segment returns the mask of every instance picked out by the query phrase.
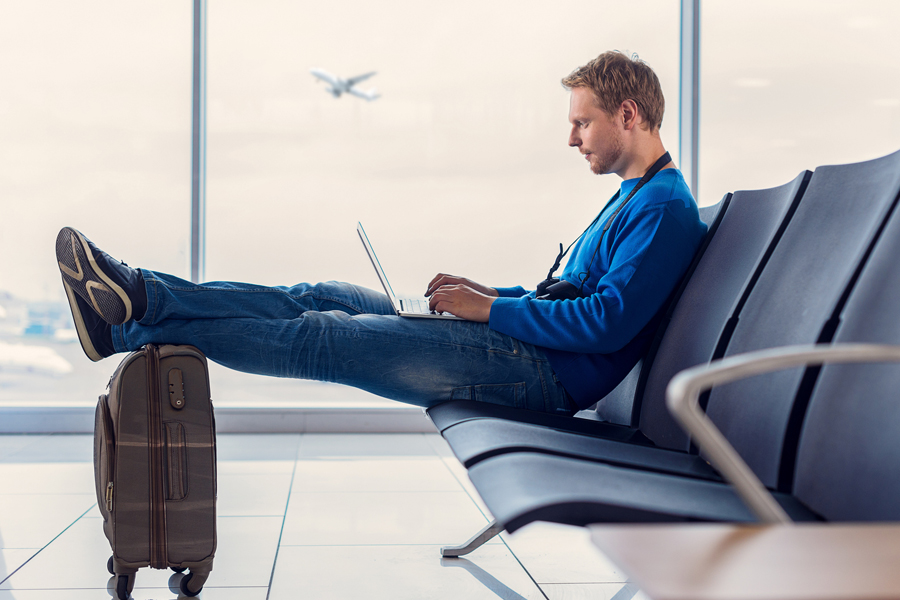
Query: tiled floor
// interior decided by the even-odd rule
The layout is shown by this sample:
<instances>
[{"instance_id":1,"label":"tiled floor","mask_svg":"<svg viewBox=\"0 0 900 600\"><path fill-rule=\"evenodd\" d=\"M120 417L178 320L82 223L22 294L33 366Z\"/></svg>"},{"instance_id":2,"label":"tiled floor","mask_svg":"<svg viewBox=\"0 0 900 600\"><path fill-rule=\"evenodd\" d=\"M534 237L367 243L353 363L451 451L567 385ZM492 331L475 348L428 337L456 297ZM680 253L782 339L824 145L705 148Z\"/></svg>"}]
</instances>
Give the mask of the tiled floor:
<instances>
[{"instance_id":1,"label":"tiled floor","mask_svg":"<svg viewBox=\"0 0 900 600\"><path fill-rule=\"evenodd\" d=\"M485 512L464 471L439 436L427 434L306 434L302 435L219 435L218 551L213 572L200 597L213 600L388 598L393 599L627 599L644 597L590 544L586 529L535 524L496 539L463 559L440 559L439 546L463 542L488 522ZM0 436L0 600L70 600L110 598L112 581L105 568L110 549L103 534L93 489L91 436L80 435ZM134 600L176 598L180 575L145 568L137 575Z\"/></svg>"}]
</instances>

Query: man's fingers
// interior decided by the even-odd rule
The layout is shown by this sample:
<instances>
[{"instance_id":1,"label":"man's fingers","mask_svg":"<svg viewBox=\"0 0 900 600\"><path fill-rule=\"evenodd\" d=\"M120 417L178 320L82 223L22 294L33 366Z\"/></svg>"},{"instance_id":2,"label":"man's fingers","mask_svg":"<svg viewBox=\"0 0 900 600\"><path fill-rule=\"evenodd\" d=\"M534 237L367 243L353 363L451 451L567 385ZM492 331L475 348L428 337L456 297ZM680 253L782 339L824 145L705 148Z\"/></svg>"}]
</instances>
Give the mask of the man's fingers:
<instances>
[{"instance_id":1,"label":"man's fingers","mask_svg":"<svg viewBox=\"0 0 900 600\"><path fill-rule=\"evenodd\" d=\"M456 276L440 273L430 282L425 294L426 296L430 296L438 289L445 286L458 284L463 279Z\"/></svg>"},{"instance_id":2,"label":"man's fingers","mask_svg":"<svg viewBox=\"0 0 900 600\"><path fill-rule=\"evenodd\" d=\"M425 295L430 296L435 290L441 286L440 282L444 280L448 275L439 272L429 283Z\"/></svg>"},{"instance_id":3,"label":"man's fingers","mask_svg":"<svg viewBox=\"0 0 900 600\"><path fill-rule=\"evenodd\" d=\"M429 283L427 289L430 290L435 287L438 281L439 281L446 276L446 275L442 273L438 273Z\"/></svg>"},{"instance_id":4,"label":"man's fingers","mask_svg":"<svg viewBox=\"0 0 900 600\"><path fill-rule=\"evenodd\" d=\"M458 294L463 286L457 285L443 285L438 288L431 296L429 303L430 310L437 312L453 312L452 307L455 303Z\"/></svg>"},{"instance_id":5,"label":"man's fingers","mask_svg":"<svg viewBox=\"0 0 900 600\"><path fill-rule=\"evenodd\" d=\"M439 312L437 308L439 304L448 302L449 297L445 289L441 288L432 294L430 298L429 305L430 310L437 312Z\"/></svg>"}]
</instances>

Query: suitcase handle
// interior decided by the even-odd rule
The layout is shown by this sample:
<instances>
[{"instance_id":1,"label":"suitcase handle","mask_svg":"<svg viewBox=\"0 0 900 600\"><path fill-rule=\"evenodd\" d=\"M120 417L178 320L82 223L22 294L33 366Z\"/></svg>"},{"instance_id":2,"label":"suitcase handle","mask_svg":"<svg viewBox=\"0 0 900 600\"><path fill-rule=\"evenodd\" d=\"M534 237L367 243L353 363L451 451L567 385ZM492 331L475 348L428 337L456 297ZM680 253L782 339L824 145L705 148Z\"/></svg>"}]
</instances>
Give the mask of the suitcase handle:
<instances>
[{"instance_id":1,"label":"suitcase handle","mask_svg":"<svg viewBox=\"0 0 900 600\"><path fill-rule=\"evenodd\" d=\"M166 436L166 469L167 475L166 500L183 501L187 494L187 475L185 431L183 425L178 422L168 421L164 423Z\"/></svg>"}]
</instances>

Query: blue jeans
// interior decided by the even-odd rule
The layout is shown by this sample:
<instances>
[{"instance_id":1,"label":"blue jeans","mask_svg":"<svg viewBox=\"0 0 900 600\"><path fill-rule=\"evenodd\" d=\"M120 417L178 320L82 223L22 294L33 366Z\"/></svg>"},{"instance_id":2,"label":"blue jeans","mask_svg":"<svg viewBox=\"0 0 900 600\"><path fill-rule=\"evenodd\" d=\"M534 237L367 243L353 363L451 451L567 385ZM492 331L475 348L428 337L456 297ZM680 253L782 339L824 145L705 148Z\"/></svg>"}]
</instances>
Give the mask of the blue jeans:
<instances>
[{"instance_id":1,"label":"blue jeans","mask_svg":"<svg viewBox=\"0 0 900 600\"><path fill-rule=\"evenodd\" d=\"M404 318L395 315L386 295L346 283L299 284L292 287L272 287L230 282L196 284L165 274L142 270L146 286L148 306L143 318L112 328L113 345L120 352L136 350L146 343L190 344L199 348L210 359L232 369L257 374L332 382L353 386L387 398L424 407L455 399L469 399L558 414L573 414L573 403L553 372L542 349L492 330L485 324L466 321Z\"/></svg>"}]
</instances>

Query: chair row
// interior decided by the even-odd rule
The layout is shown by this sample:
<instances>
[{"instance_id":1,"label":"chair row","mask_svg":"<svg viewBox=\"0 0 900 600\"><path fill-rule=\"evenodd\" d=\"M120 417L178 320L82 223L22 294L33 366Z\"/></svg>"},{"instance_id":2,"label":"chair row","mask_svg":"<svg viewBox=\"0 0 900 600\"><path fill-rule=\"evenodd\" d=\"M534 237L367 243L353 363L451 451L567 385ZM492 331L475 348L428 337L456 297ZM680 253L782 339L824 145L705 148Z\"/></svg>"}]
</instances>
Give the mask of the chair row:
<instances>
[{"instance_id":1,"label":"chair row","mask_svg":"<svg viewBox=\"0 0 900 600\"><path fill-rule=\"evenodd\" d=\"M514 530L536 519L584 526L596 522L688 521L752 521L756 517L695 448L665 407L665 389L674 375L687 368L753 351L790 345L859 342L900 345L900 214L895 210L900 192L900 157L900 153L857 164L820 167L774 189L735 192L701 214L710 226L704 245L666 311L657 334L641 364L591 412L564 417L469 401L453 401L429 409L428 414L459 459L496 520L488 531ZM793 520L899 520L900 511L900 403L892 398L900 386L900 366L879 364L797 367L728 383L700 397L702 408ZM474 543L446 552L456 556L472 549Z\"/></svg>"}]
</instances>

